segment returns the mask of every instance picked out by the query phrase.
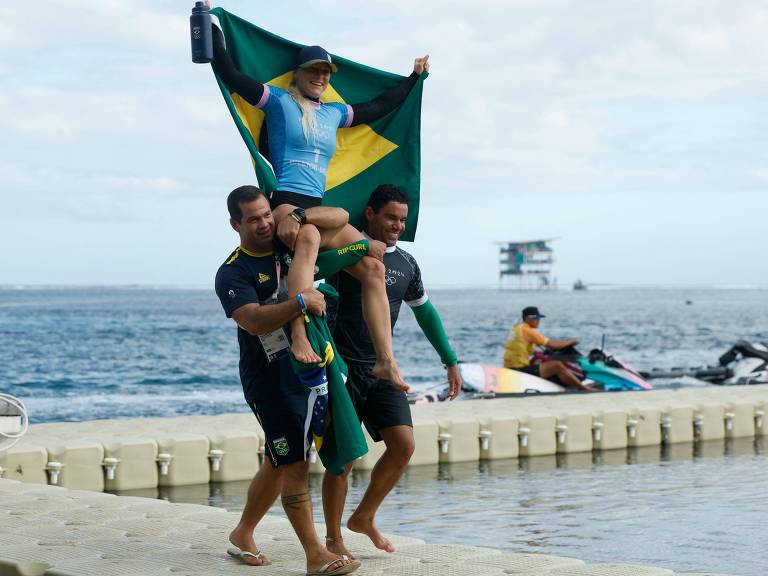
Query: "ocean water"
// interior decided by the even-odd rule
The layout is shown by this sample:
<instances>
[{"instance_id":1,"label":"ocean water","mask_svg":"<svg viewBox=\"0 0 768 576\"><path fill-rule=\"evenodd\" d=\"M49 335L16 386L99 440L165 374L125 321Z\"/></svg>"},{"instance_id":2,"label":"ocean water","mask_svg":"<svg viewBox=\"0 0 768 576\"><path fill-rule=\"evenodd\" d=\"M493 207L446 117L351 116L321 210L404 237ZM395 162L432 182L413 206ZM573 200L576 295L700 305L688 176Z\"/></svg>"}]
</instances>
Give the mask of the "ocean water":
<instances>
[{"instance_id":1,"label":"ocean water","mask_svg":"<svg viewBox=\"0 0 768 576\"><path fill-rule=\"evenodd\" d=\"M224 413L246 410L238 375L238 351L234 323L226 319L212 290L97 288L0 289L0 390L24 399L33 422ZM501 292L490 288L430 291L459 359L472 362L500 364L504 338L524 306L537 305L546 316L539 329L554 338L578 337L582 351L599 346L605 334L606 351L641 369L710 365L738 339L768 341L768 290L672 289L624 289L577 292ZM394 338L396 356L407 381L418 391L444 382L444 369L407 308L403 307ZM656 383L656 387L707 385L690 378Z\"/></svg>"}]
</instances>

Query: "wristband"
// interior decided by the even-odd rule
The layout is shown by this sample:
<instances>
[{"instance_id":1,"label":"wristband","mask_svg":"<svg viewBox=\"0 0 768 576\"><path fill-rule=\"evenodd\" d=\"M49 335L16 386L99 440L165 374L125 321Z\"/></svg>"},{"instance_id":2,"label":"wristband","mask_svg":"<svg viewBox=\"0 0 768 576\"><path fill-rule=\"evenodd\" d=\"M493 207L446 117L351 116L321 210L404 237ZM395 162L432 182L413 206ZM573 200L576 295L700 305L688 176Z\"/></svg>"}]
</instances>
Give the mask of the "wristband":
<instances>
[{"instance_id":1,"label":"wristband","mask_svg":"<svg viewBox=\"0 0 768 576\"><path fill-rule=\"evenodd\" d=\"M308 316L306 304L302 294L298 293L296 297L300 310L301 314L304 318L305 322L309 323L309 318Z\"/></svg>"}]
</instances>

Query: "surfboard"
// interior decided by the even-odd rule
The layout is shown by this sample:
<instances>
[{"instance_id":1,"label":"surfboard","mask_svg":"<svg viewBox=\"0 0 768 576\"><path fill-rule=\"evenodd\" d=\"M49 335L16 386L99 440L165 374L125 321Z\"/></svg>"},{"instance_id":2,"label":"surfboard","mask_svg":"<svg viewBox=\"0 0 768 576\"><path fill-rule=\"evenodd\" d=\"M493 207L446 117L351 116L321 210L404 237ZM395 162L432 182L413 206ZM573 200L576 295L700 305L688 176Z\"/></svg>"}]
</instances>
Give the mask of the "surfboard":
<instances>
[{"instance_id":1,"label":"surfboard","mask_svg":"<svg viewBox=\"0 0 768 576\"><path fill-rule=\"evenodd\" d=\"M508 394L562 393L566 391L565 387L536 376L522 372L497 366L468 363L460 363L459 366L463 382L463 389L471 388L480 393L495 394L499 395Z\"/></svg>"}]
</instances>

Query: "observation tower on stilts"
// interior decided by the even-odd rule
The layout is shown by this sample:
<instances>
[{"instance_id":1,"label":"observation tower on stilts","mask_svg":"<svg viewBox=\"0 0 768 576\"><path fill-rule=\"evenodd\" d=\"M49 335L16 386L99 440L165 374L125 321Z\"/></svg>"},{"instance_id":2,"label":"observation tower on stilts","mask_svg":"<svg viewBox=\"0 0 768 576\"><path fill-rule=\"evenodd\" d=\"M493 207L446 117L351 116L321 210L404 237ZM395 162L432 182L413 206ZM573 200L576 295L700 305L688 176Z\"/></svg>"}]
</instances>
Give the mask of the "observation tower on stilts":
<instances>
[{"instance_id":1,"label":"observation tower on stilts","mask_svg":"<svg viewBox=\"0 0 768 576\"><path fill-rule=\"evenodd\" d=\"M549 238L527 241L502 241L494 243L499 246L499 288L517 290L549 290L557 288L557 282L551 271L554 260L554 251L550 244L557 238Z\"/></svg>"}]
</instances>

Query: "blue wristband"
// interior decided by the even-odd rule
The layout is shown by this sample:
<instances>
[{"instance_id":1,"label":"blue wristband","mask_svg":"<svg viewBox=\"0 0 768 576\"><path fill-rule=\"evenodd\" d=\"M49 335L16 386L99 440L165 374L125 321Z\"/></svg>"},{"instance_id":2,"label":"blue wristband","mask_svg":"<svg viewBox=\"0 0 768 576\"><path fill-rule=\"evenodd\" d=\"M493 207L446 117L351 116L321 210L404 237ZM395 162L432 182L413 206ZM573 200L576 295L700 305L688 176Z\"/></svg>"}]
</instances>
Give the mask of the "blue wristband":
<instances>
[{"instance_id":1,"label":"blue wristband","mask_svg":"<svg viewBox=\"0 0 768 576\"><path fill-rule=\"evenodd\" d=\"M305 302L303 297L301 293L298 293L296 297L300 310L302 314L306 314L307 310Z\"/></svg>"}]
</instances>

